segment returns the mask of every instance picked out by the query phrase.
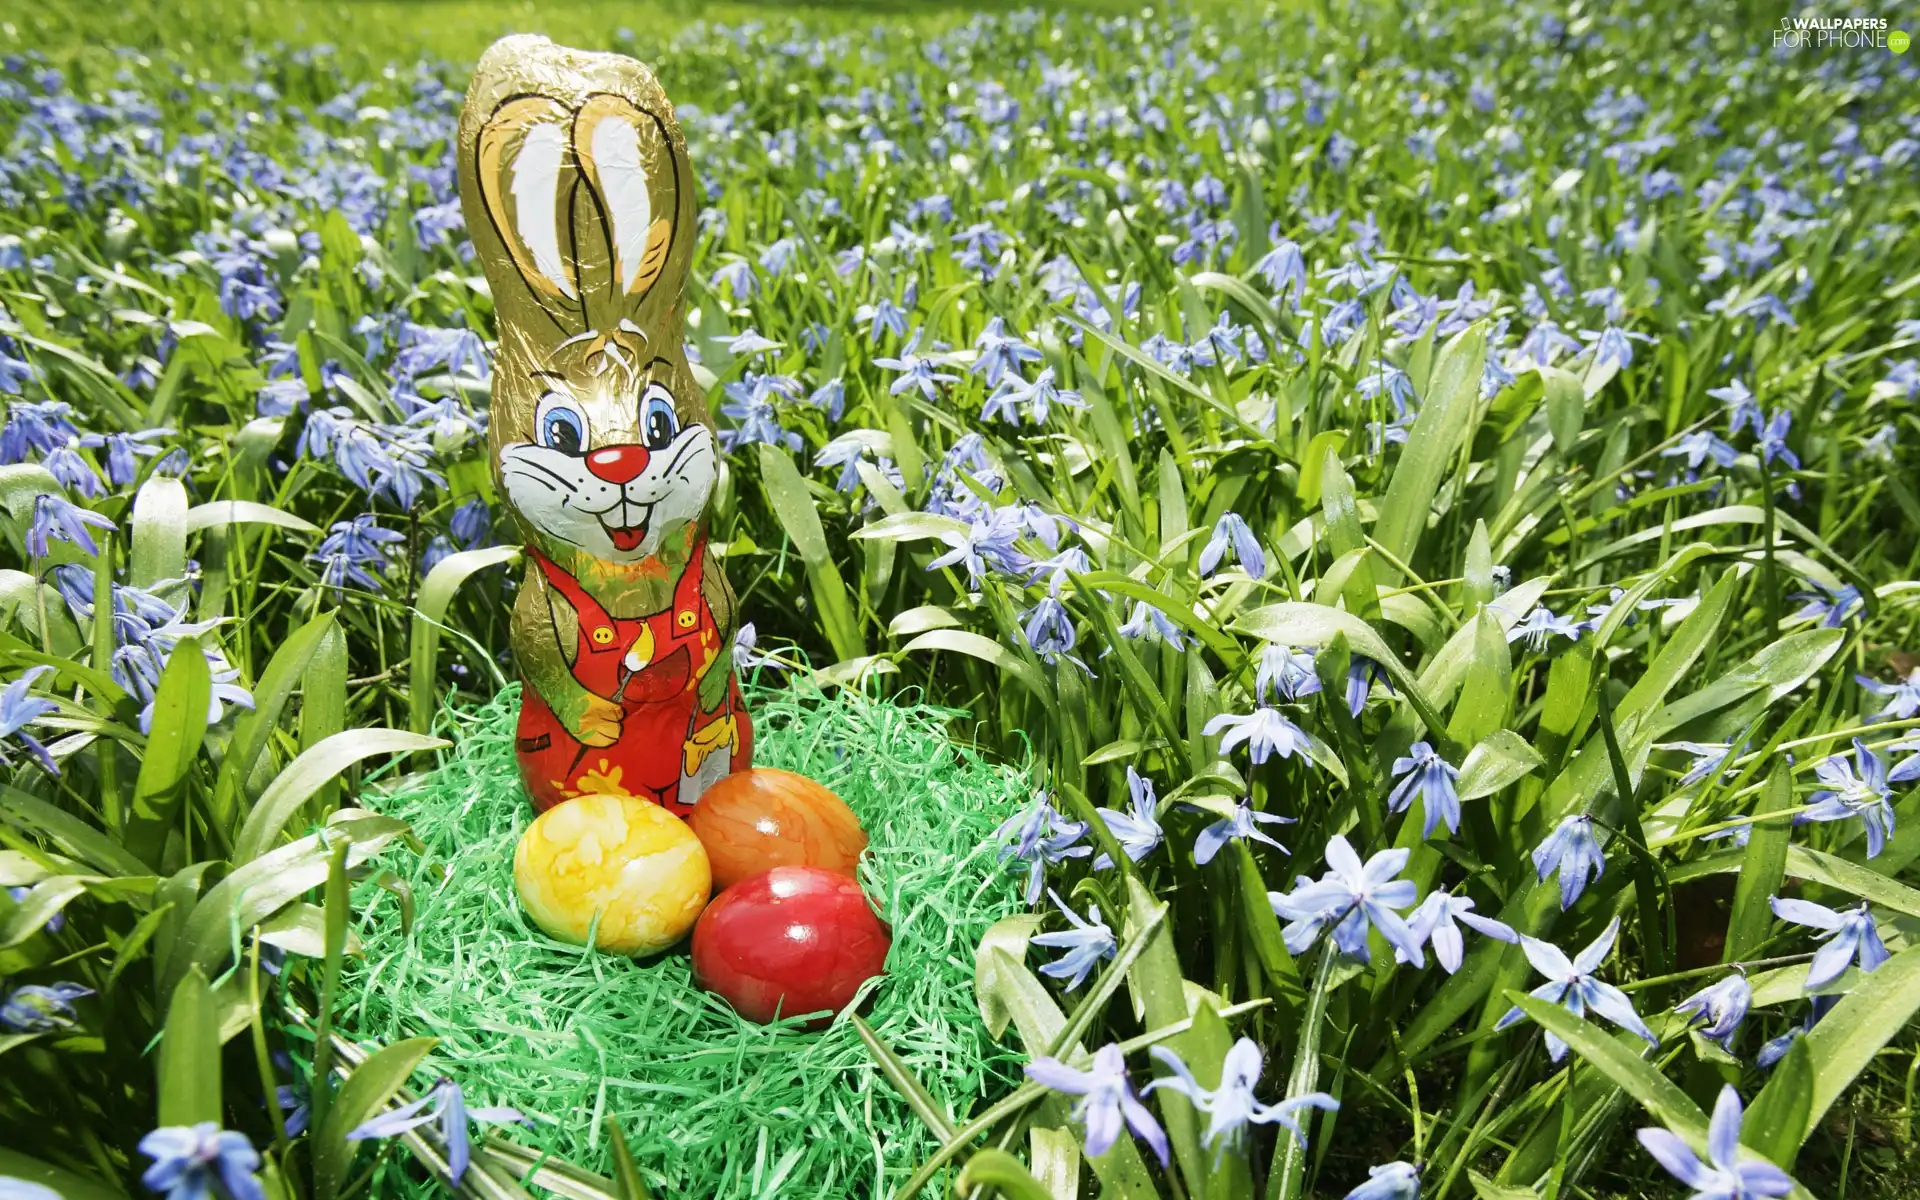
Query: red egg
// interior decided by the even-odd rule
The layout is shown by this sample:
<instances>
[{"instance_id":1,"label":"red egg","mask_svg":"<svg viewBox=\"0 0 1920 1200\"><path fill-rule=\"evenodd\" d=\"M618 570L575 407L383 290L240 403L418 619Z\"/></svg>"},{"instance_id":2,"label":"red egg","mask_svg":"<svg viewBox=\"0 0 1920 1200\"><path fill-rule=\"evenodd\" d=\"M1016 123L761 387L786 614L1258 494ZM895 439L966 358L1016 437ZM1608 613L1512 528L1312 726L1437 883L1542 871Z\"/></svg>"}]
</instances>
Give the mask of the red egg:
<instances>
[{"instance_id":1,"label":"red egg","mask_svg":"<svg viewBox=\"0 0 1920 1200\"><path fill-rule=\"evenodd\" d=\"M866 980L883 972L891 936L854 880L835 872L808 866L782 866L738 882L713 899L696 924L691 943L695 982L725 998L746 1018L763 1023L784 1016L843 1009Z\"/></svg>"}]
</instances>

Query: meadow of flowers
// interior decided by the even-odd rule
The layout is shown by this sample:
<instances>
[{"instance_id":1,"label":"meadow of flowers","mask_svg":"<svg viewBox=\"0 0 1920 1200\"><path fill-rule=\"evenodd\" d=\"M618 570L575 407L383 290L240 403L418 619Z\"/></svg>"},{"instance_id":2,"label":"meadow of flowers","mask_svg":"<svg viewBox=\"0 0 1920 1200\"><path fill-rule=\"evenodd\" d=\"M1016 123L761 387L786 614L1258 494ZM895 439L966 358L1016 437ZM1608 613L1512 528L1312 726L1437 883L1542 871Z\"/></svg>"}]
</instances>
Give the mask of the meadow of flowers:
<instances>
[{"instance_id":1,"label":"meadow of flowers","mask_svg":"<svg viewBox=\"0 0 1920 1200\"><path fill-rule=\"evenodd\" d=\"M1033 799L1000 833L1033 910L994 927L976 960L983 1033L1020 1047L1029 1082L966 1113L919 1105L941 1148L893 1193L1073 1197L1916 1196L1920 892L1920 67L1886 48L1772 50L1768 23L1694 8L1362 4L783 16L734 24L607 21L590 42L649 60L678 104L704 194L688 328L727 452L713 527L748 620L734 659L759 677L916 694L972 713L953 733L1032 773ZM335 1197L366 1189L374 1154L418 1153L423 1163L476 1195L644 1196L646 1163L529 1176L470 1131L457 1067L414 1045L336 1049L327 1029L352 939L349 891L407 829L352 802L369 781L430 765L436 711L504 686L514 531L497 524L485 448L491 304L463 231L449 140L471 62L500 21L476 25L463 57L400 53L393 6L274 45L156 27L137 50L7 38L0 103L0 1197ZM882 1044L875 1086L917 1087Z\"/></svg>"}]
</instances>

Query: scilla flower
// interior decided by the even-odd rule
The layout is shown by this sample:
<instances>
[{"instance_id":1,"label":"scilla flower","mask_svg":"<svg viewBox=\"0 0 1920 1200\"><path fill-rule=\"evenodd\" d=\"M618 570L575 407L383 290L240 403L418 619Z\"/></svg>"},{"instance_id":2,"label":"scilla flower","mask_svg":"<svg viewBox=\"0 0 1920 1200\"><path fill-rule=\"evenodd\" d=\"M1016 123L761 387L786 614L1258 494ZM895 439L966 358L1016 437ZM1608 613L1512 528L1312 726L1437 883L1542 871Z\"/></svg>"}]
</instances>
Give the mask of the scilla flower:
<instances>
[{"instance_id":1,"label":"scilla flower","mask_svg":"<svg viewBox=\"0 0 1920 1200\"><path fill-rule=\"evenodd\" d=\"M1537 606L1521 621L1512 626L1507 635L1508 642L1524 641L1528 649L1538 652L1545 650L1551 637L1558 636L1577 641L1582 631L1582 626L1569 618L1562 618L1544 606Z\"/></svg>"},{"instance_id":2,"label":"scilla flower","mask_svg":"<svg viewBox=\"0 0 1920 1200\"><path fill-rule=\"evenodd\" d=\"M1389 810L1396 813L1407 810L1416 795L1422 798L1424 807L1423 838L1431 838L1438 821L1445 820L1450 833L1457 833L1461 817L1460 803L1455 786L1459 772L1425 741L1413 743L1407 755L1396 759L1392 765L1392 773L1401 779L1387 798Z\"/></svg>"},{"instance_id":3,"label":"scilla flower","mask_svg":"<svg viewBox=\"0 0 1920 1200\"><path fill-rule=\"evenodd\" d=\"M1369 1179L1348 1192L1343 1200L1420 1200L1420 1181L1418 1167L1403 1161L1396 1161L1369 1168Z\"/></svg>"},{"instance_id":4,"label":"scilla flower","mask_svg":"<svg viewBox=\"0 0 1920 1200\"><path fill-rule=\"evenodd\" d=\"M1257 539L1244 519L1232 512L1226 512L1217 520L1209 540L1201 552L1198 568L1202 577L1211 576L1228 555L1229 550L1248 575L1254 578L1264 578L1267 568L1265 554Z\"/></svg>"},{"instance_id":5,"label":"scilla flower","mask_svg":"<svg viewBox=\"0 0 1920 1200\"><path fill-rule=\"evenodd\" d=\"M144 1186L173 1200L206 1200L218 1194L230 1200L265 1200L265 1189L257 1175L262 1159L243 1133L223 1130L212 1121L195 1125L157 1128L140 1140L139 1150L154 1160L141 1177Z\"/></svg>"},{"instance_id":6,"label":"scilla flower","mask_svg":"<svg viewBox=\"0 0 1920 1200\"><path fill-rule=\"evenodd\" d=\"M1449 974L1457 972L1463 961L1464 939L1456 921L1482 934L1510 944L1518 943L1519 935L1503 922L1474 913L1475 902L1469 897L1454 896L1435 889L1405 918L1417 941L1431 946L1436 959ZM1406 963L1414 960L1396 950L1396 959Z\"/></svg>"},{"instance_id":7,"label":"scilla flower","mask_svg":"<svg viewBox=\"0 0 1920 1200\"><path fill-rule=\"evenodd\" d=\"M1704 1019L1708 1024L1700 1031L1702 1036L1720 1046L1723 1051L1732 1054L1732 1038L1747 1015L1752 999L1752 990L1745 974L1735 971L1723 979L1691 995L1673 1008L1677 1014L1690 1018L1690 1024L1697 1024Z\"/></svg>"},{"instance_id":8,"label":"scilla flower","mask_svg":"<svg viewBox=\"0 0 1920 1200\"><path fill-rule=\"evenodd\" d=\"M1837 911L1805 900L1776 898L1768 900L1773 912L1781 919L1820 930L1826 943L1814 956L1805 985L1806 990L1816 989L1840 977L1850 962L1857 960L1862 971L1871 972L1887 961L1890 955L1879 935L1867 901L1846 911Z\"/></svg>"},{"instance_id":9,"label":"scilla flower","mask_svg":"<svg viewBox=\"0 0 1920 1200\"><path fill-rule=\"evenodd\" d=\"M1894 810L1889 800L1890 788L1886 766L1860 739L1855 737L1853 759L1859 763L1859 774L1855 774L1853 762L1843 755L1830 756L1815 766L1815 774L1826 787L1809 797L1810 807L1795 819L1795 823L1836 821L1860 818L1866 831L1868 859L1878 856L1894 826Z\"/></svg>"},{"instance_id":10,"label":"scilla flower","mask_svg":"<svg viewBox=\"0 0 1920 1200\"><path fill-rule=\"evenodd\" d=\"M1559 948L1522 934L1521 944L1529 963L1549 981L1529 993L1536 998L1560 1005L1577 1017L1584 1018L1588 1009L1657 1046L1659 1041L1636 1013L1629 999L1618 988L1597 979L1594 974L1613 948L1620 924L1617 916L1596 940L1570 960ZM1565 1042L1550 1031L1544 1034L1550 1057L1556 1063L1563 1060L1569 1048ZM1495 1029L1504 1029L1525 1018L1524 1010L1515 1006L1496 1023Z\"/></svg>"},{"instance_id":11,"label":"scilla flower","mask_svg":"<svg viewBox=\"0 0 1920 1200\"><path fill-rule=\"evenodd\" d=\"M1088 828L1085 823L1067 820L1052 807L1048 793L1038 791L1028 808L1005 821L995 832L996 839L1006 843L1000 850L999 861L1015 860L1026 864L1027 876L1025 894L1028 904L1037 903L1043 889L1045 868L1071 858L1086 857L1092 853L1091 847L1080 843Z\"/></svg>"},{"instance_id":12,"label":"scilla flower","mask_svg":"<svg viewBox=\"0 0 1920 1200\"><path fill-rule=\"evenodd\" d=\"M1920 714L1920 667L1914 667L1906 678L1890 684L1881 682L1864 675L1856 674L1855 679L1867 691L1889 698L1885 707L1870 715L1877 720L1904 720Z\"/></svg>"},{"instance_id":13,"label":"scilla flower","mask_svg":"<svg viewBox=\"0 0 1920 1200\"><path fill-rule=\"evenodd\" d=\"M1591 880L1600 878L1604 871L1604 855L1593 833L1591 817L1583 814L1565 817L1531 854L1540 881L1544 882L1551 873L1559 872L1563 911L1574 903Z\"/></svg>"},{"instance_id":14,"label":"scilla flower","mask_svg":"<svg viewBox=\"0 0 1920 1200\"><path fill-rule=\"evenodd\" d=\"M1209 736L1225 733L1220 746L1222 755L1243 743L1247 745L1250 758L1255 765L1262 765L1276 752L1283 758L1290 758L1296 753L1307 753L1311 743L1309 736L1298 726L1274 708L1261 706L1245 716L1227 713L1217 715L1208 721L1202 732Z\"/></svg>"},{"instance_id":15,"label":"scilla flower","mask_svg":"<svg viewBox=\"0 0 1920 1200\"><path fill-rule=\"evenodd\" d=\"M1794 1181L1775 1165L1754 1157L1740 1162L1740 1137L1744 1108L1733 1084L1724 1086L1716 1103L1707 1132L1708 1161L1703 1163L1682 1138L1664 1128L1643 1128L1636 1134L1642 1146L1672 1175L1692 1190L1692 1200L1748 1200L1785 1195L1794 1189Z\"/></svg>"},{"instance_id":16,"label":"scilla flower","mask_svg":"<svg viewBox=\"0 0 1920 1200\"><path fill-rule=\"evenodd\" d=\"M1277 1124L1287 1129L1301 1146L1307 1141L1298 1123L1298 1113L1305 1108L1336 1110L1340 1105L1329 1094L1314 1092L1288 1098L1270 1106L1257 1101L1254 1092L1264 1067L1260 1046L1250 1038L1240 1037L1223 1059L1219 1087L1210 1090L1199 1084L1184 1061L1167 1046L1154 1046L1150 1055L1173 1072L1172 1076L1160 1078L1147 1086L1146 1093L1164 1088L1184 1094L1198 1111L1208 1116L1208 1125L1202 1137L1203 1146L1212 1147L1239 1143L1245 1138L1249 1124Z\"/></svg>"},{"instance_id":17,"label":"scilla flower","mask_svg":"<svg viewBox=\"0 0 1920 1200\"><path fill-rule=\"evenodd\" d=\"M1236 804L1231 815L1209 825L1196 837L1194 853L1196 865L1206 865L1231 840L1251 839L1288 852L1285 846L1260 831L1256 825L1260 823L1270 824L1293 823L1290 817L1253 810L1249 800L1243 799Z\"/></svg>"},{"instance_id":18,"label":"scilla flower","mask_svg":"<svg viewBox=\"0 0 1920 1200\"><path fill-rule=\"evenodd\" d=\"M1111 809L1097 809L1097 813L1107 825L1129 860L1137 863L1152 853L1163 842L1164 832L1157 820L1157 799L1153 780L1141 776L1130 765L1126 771L1126 781L1132 808L1126 813ZM1110 856L1103 852L1092 862L1095 870L1109 869L1114 865Z\"/></svg>"},{"instance_id":19,"label":"scilla flower","mask_svg":"<svg viewBox=\"0 0 1920 1200\"><path fill-rule=\"evenodd\" d=\"M1413 881L1396 878L1409 859L1410 849L1398 848L1378 852L1363 864L1345 837L1335 834L1328 842L1325 855L1329 870L1318 882L1303 882L1291 893L1268 893L1275 914L1290 920L1282 934L1291 954L1303 954L1329 926L1337 949L1347 956L1370 962L1369 931L1376 928L1403 959L1417 966L1425 965L1420 941L1397 910L1414 906L1418 891Z\"/></svg>"},{"instance_id":20,"label":"scilla flower","mask_svg":"<svg viewBox=\"0 0 1920 1200\"><path fill-rule=\"evenodd\" d=\"M1028 1078L1057 1092L1079 1097L1071 1111L1072 1117L1084 1124L1086 1153L1093 1158L1109 1152L1125 1127L1148 1144L1163 1167L1169 1163L1169 1145L1164 1131L1137 1097L1127 1077L1123 1053L1118 1045L1109 1043L1094 1053L1090 1071L1081 1071L1052 1058L1043 1057L1030 1062L1024 1070Z\"/></svg>"},{"instance_id":21,"label":"scilla flower","mask_svg":"<svg viewBox=\"0 0 1920 1200\"><path fill-rule=\"evenodd\" d=\"M470 1163L471 1153L469 1122L491 1123L522 1122L527 1119L515 1109L508 1107L467 1107L461 1087L451 1079L443 1077L421 1098L372 1118L347 1134L348 1141L395 1137L424 1124L433 1123L446 1148L450 1182L457 1188Z\"/></svg>"},{"instance_id":22,"label":"scilla flower","mask_svg":"<svg viewBox=\"0 0 1920 1200\"><path fill-rule=\"evenodd\" d=\"M1036 945L1069 950L1059 960L1040 966L1040 973L1066 981L1066 991L1073 991L1083 983L1090 972L1104 959L1112 958L1117 950L1117 942L1111 930L1103 921L1098 905L1090 905L1088 920L1080 918L1051 888L1048 895L1070 924L1070 929L1035 936L1030 940Z\"/></svg>"},{"instance_id":23,"label":"scilla flower","mask_svg":"<svg viewBox=\"0 0 1920 1200\"><path fill-rule=\"evenodd\" d=\"M6 752L6 739L15 738L48 773L60 775L59 767L44 744L27 731L25 727L57 712L57 706L50 700L30 694L30 688L39 677L53 669L44 665L30 668L0 690L0 764L12 764Z\"/></svg>"},{"instance_id":24,"label":"scilla flower","mask_svg":"<svg viewBox=\"0 0 1920 1200\"><path fill-rule=\"evenodd\" d=\"M1258 661L1254 693L1257 700L1266 702L1270 692L1275 700L1298 701L1321 690L1312 651L1281 644L1268 644L1262 651Z\"/></svg>"}]
</instances>

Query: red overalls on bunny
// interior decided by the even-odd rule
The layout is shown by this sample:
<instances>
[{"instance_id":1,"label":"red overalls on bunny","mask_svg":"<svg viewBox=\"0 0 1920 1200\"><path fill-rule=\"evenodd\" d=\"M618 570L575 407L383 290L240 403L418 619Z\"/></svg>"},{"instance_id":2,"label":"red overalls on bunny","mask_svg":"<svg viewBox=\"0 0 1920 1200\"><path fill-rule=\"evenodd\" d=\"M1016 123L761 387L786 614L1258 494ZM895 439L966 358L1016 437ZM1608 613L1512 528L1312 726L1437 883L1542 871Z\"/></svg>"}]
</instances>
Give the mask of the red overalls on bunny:
<instances>
[{"instance_id":1,"label":"red overalls on bunny","mask_svg":"<svg viewBox=\"0 0 1920 1200\"><path fill-rule=\"evenodd\" d=\"M710 754L727 754L729 772L751 764L752 724L733 681L719 709L703 714L697 697L700 680L730 648L722 645L720 630L701 589L704 543L697 542L668 608L643 618L613 618L574 578L533 547L527 551L548 583L578 616L577 650L569 670L581 687L623 708L620 737L609 747L588 746L573 735L531 685L525 685L515 741L523 780L538 810L582 794L629 795L654 800L684 818L694 806L679 802L680 781L696 772Z\"/></svg>"}]
</instances>

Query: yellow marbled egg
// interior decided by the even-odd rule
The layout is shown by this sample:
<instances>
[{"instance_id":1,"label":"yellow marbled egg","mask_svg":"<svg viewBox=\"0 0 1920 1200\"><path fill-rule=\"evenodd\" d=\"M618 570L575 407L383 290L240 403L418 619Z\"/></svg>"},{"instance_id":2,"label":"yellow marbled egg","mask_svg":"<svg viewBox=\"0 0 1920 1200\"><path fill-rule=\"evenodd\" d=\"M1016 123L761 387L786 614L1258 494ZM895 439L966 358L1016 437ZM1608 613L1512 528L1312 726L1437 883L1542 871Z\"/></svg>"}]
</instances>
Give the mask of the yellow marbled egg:
<instances>
[{"instance_id":1,"label":"yellow marbled egg","mask_svg":"<svg viewBox=\"0 0 1920 1200\"><path fill-rule=\"evenodd\" d=\"M585 945L596 914L600 916L595 945L602 950L633 956L652 954L674 944L689 931L711 897L711 869L706 851L685 823L654 803L636 798L588 794L563 802L539 816L522 835L515 853L514 879L521 902L536 924L555 939Z\"/></svg>"}]
</instances>

